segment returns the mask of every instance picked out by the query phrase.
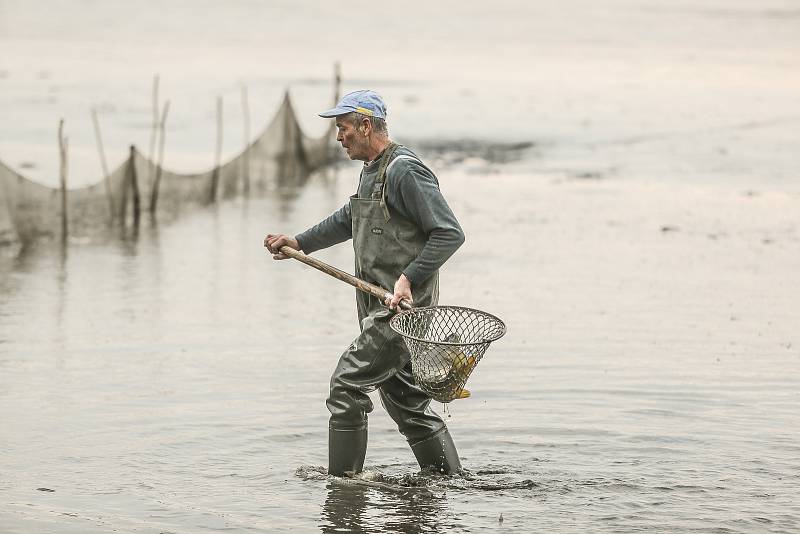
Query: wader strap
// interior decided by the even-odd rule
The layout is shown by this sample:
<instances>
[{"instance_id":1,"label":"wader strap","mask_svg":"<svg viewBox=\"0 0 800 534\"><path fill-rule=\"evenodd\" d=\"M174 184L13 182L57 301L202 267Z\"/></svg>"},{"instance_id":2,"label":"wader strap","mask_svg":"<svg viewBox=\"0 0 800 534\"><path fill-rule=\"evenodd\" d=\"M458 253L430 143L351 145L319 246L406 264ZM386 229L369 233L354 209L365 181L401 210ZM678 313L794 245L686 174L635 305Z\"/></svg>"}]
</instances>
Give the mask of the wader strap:
<instances>
[{"instance_id":1,"label":"wader strap","mask_svg":"<svg viewBox=\"0 0 800 534\"><path fill-rule=\"evenodd\" d=\"M380 162L376 182L381 183L381 192L380 205L384 213L385 220L387 223L390 219L390 215L386 201L386 185L385 181L386 171L394 153L399 146L397 143L391 142L385 150Z\"/></svg>"}]
</instances>

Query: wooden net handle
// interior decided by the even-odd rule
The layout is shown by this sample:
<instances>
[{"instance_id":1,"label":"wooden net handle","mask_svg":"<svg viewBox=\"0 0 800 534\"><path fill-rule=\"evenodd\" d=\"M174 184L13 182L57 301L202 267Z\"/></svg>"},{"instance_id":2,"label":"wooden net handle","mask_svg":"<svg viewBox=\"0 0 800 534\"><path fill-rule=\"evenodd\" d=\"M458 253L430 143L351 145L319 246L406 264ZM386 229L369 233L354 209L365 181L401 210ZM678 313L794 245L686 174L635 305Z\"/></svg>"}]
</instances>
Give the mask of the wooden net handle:
<instances>
[{"instance_id":1,"label":"wooden net handle","mask_svg":"<svg viewBox=\"0 0 800 534\"><path fill-rule=\"evenodd\" d=\"M382 287L369 283L332 266L313 257L309 256L298 250L293 249L287 246L281 246L280 252L290 257L310 266L353 286L360 290L377 298L382 302L385 302L386 298L391 298L393 294ZM398 307L408 310L414 306L406 300L401 300Z\"/></svg>"}]
</instances>

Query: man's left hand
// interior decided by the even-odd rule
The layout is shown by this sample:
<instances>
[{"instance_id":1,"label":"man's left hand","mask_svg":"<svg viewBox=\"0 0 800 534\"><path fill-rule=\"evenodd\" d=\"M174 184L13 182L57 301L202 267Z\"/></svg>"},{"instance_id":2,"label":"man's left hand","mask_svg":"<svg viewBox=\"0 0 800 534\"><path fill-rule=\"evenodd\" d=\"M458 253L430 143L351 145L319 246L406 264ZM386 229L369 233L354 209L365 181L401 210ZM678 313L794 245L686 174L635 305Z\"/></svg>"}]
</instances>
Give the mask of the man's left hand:
<instances>
[{"instance_id":1,"label":"man's left hand","mask_svg":"<svg viewBox=\"0 0 800 534\"><path fill-rule=\"evenodd\" d=\"M405 300L412 304L413 301L411 287L411 281L403 274L401 274L394 286L394 293L392 297L386 299L385 304L391 309L395 310L401 300Z\"/></svg>"}]
</instances>

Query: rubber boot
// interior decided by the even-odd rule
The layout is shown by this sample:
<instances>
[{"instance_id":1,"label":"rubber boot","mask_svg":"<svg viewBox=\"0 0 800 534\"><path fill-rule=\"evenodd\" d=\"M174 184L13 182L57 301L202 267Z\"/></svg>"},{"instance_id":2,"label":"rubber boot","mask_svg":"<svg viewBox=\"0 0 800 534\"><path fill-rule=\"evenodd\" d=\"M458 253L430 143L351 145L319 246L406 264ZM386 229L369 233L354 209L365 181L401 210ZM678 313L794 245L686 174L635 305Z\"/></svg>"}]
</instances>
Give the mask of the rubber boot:
<instances>
[{"instance_id":1,"label":"rubber boot","mask_svg":"<svg viewBox=\"0 0 800 534\"><path fill-rule=\"evenodd\" d=\"M329 429L329 461L328 474L339 476L352 476L362 471L367 447L367 426L362 427L364 428L347 430Z\"/></svg>"},{"instance_id":2,"label":"rubber boot","mask_svg":"<svg viewBox=\"0 0 800 534\"><path fill-rule=\"evenodd\" d=\"M456 448L450 435L447 429L447 427L431 436L411 445L412 450L419 464L422 469L432 467L441 473L451 475L462 469Z\"/></svg>"}]
</instances>

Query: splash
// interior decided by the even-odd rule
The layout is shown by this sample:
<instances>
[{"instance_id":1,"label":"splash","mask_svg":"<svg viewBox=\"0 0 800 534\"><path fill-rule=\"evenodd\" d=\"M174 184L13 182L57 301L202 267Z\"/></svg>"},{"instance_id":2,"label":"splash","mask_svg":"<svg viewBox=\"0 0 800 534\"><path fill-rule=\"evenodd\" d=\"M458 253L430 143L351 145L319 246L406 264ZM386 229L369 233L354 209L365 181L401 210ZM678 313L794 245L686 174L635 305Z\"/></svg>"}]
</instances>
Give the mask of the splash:
<instances>
[{"instance_id":1,"label":"splash","mask_svg":"<svg viewBox=\"0 0 800 534\"><path fill-rule=\"evenodd\" d=\"M471 490L492 491L516 489L532 489L541 485L530 479L520 479L507 469L486 469L473 472L463 468L455 475L443 475L432 469L425 469L419 472L396 475L384 473L376 469L368 469L352 477L339 477L327 474L326 468L321 466L299 466L294 474L303 480L326 480L334 484L366 486L396 492L420 491L431 497L441 497L444 490Z\"/></svg>"}]
</instances>

